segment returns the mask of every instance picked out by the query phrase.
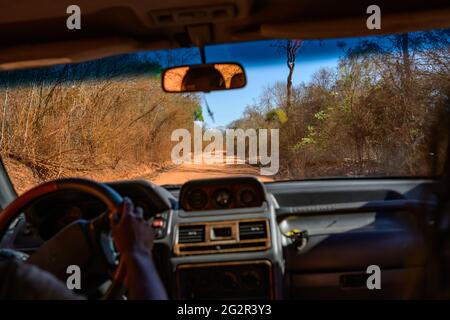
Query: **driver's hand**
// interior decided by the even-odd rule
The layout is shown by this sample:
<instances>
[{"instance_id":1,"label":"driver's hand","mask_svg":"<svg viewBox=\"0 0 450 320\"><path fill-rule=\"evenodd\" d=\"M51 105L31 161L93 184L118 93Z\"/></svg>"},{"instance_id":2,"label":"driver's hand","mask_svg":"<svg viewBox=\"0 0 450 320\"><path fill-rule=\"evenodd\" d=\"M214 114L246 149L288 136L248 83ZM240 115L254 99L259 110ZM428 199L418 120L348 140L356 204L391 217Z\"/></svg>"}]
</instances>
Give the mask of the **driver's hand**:
<instances>
[{"instance_id":1,"label":"driver's hand","mask_svg":"<svg viewBox=\"0 0 450 320\"><path fill-rule=\"evenodd\" d=\"M117 250L123 255L145 254L151 257L151 254L153 246L154 235L153 230L145 221L143 215L143 210L140 206L135 208L133 202L128 198L124 198L124 202L122 208L116 213L111 216L111 228L113 237Z\"/></svg>"}]
</instances>

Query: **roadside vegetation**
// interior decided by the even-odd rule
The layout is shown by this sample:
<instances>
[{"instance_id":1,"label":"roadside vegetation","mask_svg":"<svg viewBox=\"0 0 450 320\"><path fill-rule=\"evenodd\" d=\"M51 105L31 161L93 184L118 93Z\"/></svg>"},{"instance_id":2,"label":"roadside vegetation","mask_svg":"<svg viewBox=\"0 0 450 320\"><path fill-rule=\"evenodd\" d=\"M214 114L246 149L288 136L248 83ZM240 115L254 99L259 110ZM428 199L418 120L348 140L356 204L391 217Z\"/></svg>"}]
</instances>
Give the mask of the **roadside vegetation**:
<instances>
[{"instance_id":1,"label":"roadside vegetation","mask_svg":"<svg viewBox=\"0 0 450 320\"><path fill-rule=\"evenodd\" d=\"M287 59L287 82L270 84L254 104L247 106L243 116L228 127L235 128L280 128L280 170L277 179L298 179L337 176L426 176L440 173L447 144L450 84L450 30L439 31L389 36L364 41L350 47L344 41L340 45L343 53L336 68L322 68L315 73L311 82L293 86L292 79L296 53L301 51L301 42L292 40L275 44Z\"/></svg>"},{"instance_id":2,"label":"roadside vegetation","mask_svg":"<svg viewBox=\"0 0 450 320\"><path fill-rule=\"evenodd\" d=\"M1 74L2 85L0 89L0 153L19 193L40 182L50 179L67 176L82 176L94 178L103 181L140 176L162 168L169 162L171 149L170 136L172 130L182 127L190 128L194 117L201 117L201 110L196 97L191 95L167 95L160 89L159 66L151 62L145 63L139 61L139 68L146 67L149 72L145 75L133 76L134 60L138 58L132 55L113 58L94 62L49 68L46 73L41 70L6 73ZM121 70L125 66L129 66L130 70Z\"/></svg>"},{"instance_id":3,"label":"roadside vegetation","mask_svg":"<svg viewBox=\"0 0 450 320\"><path fill-rule=\"evenodd\" d=\"M342 52L337 68L322 68L316 72L310 82L293 85L296 72L303 72L296 65L296 59L304 44L301 40L274 41L281 57L286 57L286 82L271 83L253 104L248 106L241 118L230 124L230 128L280 128L280 170L274 179L298 179L339 176L428 176L440 173L448 141L450 98L450 30L437 31L372 38L358 43L339 43ZM193 120L204 121L199 95L188 94L166 94L161 89L160 80L161 66L144 55L134 54L73 65L57 66L43 69L0 73L0 154L19 193L42 181L67 176L82 176L104 181L132 178L149 177L170 165L170 153L174 144L170 140L172 131L179 128L192 129ZM213 114L206 103L206 111L213 120Z\"/></svg>"}]
</instances>

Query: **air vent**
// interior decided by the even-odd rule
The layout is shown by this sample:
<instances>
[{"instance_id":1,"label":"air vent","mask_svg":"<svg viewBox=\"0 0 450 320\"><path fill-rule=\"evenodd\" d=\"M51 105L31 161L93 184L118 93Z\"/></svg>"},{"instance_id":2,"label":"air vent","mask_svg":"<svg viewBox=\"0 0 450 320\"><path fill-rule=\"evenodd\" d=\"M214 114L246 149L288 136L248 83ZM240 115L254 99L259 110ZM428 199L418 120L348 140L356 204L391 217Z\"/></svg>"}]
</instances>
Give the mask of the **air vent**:
<instances>
[{"instance_id":1,"label":"air vent","mask_svg":"<svg viewBox=\"0 0 450 320\"><path fill-rule=\"evenodd\" d=\"M178 236L173 249L175 255L215 254L235 252L246 252L268 250L271 246L270 231L268 228L268 220L259 219L257 220L233 220L206 222L193 224L178 225Z\"/></svg>"},{"instance_id":2,"label":"air vent","mask_svg":"<svg viewBox=\"0 0 450 320\"><path fill-rule=\"evenodd\" d=\"M267 225L265 221L253 221L249 222L240 222L239 225L239 230L240 240L246 240L263 239L267 238Z\"/></svg>"},{"instance_id":3,"label":"air vent","mask_svg":"<svg viewBox=\"0 0 450 320\"><path fill-rule=\"evenodd\" d=\"M180 226L178 230L178 243L183 244L204 242L205 240L205 226L203 225L190 225L188 226Z\"/></svg>"}]
</instances>

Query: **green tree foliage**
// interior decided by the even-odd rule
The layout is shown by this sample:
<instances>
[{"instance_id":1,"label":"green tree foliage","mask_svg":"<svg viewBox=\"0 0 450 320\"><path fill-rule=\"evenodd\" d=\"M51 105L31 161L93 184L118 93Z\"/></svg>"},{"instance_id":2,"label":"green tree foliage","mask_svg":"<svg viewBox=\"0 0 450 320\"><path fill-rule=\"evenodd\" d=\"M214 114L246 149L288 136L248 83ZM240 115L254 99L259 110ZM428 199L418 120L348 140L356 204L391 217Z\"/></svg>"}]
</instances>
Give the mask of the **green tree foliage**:
<instances>
[{"instance_id":1,"label":"green tree foliage","mask_svg":"<svg viewBox=\"0 0 450 320\"><path fill-rule=\"evenodd\" d=\"M302 178L326 176L340 176L379 175L402 176L408 175L423 176L436 173L443 161L443 156L446 145L447 119L449 115L450 73L450 33L447 29L438 31L381 37L362 42L356 46L346 49L336 69L322 68L315 73L311 81L294 87L292 91L292 104L288 119L284 121L274 121L281 110L285 110L286 89L282 83L276 83L266 89L257 102L247 108L242 118L234 122L231 126L264 128L276 127L280 129L280 178Z\"/></svg>"},{"instance_id":2,"label":"green tree foliage","mask_svg":"<svg viewBox=\"0 0 450 320\"><path fill-rule=\"evenodd\" d=\"M204 122L204 119L203 115L202 108L199 104L194 111L193 114L193 119L196 121L200 121Z\"/></svg>"}]
</instances>

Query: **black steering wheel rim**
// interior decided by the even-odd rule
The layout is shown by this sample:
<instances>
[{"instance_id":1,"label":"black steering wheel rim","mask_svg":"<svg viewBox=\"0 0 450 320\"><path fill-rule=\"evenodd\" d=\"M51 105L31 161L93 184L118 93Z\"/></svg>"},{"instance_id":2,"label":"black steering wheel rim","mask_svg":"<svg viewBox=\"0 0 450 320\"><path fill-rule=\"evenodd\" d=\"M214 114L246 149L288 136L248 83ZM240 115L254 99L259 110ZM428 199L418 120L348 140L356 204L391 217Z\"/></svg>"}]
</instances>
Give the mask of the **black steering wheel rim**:
<instances>
[{"instance_id":1,"label":"black steering wheel rim","mask_svg":"<svg viewBox=\"0 0 450 320\"><path fill-rule=\"evenodd\" d=\"M112 188L105 184L99 183L92 180L80 178L63 178L46 182L31 189L18 197L5 208L0 215L0 238L1 240L10 224L26 209L44 197L62 191L80 191L92 195L100 200L107 206L109 215L114 214L123 205L123 199L121 195ZM102 299L109 299L114 297L122 287L125 277L125 266L120 262L112 276L112 283ZM95 232L97 232L96 228L91 221L91 229Z\"/></svg>"}]
</instances>

